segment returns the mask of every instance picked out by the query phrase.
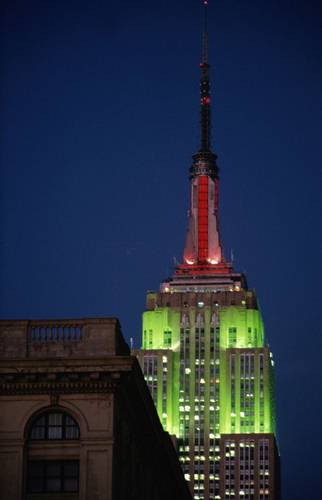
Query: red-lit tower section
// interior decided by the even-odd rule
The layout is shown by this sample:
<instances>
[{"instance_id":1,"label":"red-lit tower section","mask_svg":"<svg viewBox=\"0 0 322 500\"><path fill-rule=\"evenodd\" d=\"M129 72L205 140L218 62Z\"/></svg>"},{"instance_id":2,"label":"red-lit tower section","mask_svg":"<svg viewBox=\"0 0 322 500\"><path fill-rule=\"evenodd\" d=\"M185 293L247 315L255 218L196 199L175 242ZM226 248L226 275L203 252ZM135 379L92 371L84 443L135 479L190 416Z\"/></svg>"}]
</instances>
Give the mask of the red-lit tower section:
<instances>
[{"instance_id":1,"label":"red-lit tower section","mask_svg":"<svg viewBox=\"0 0 322 500\"><path fill-rule=\"evenodd\" d=\"M176 289L189 286L189 281L193 280L192 284L194 288L207 282L207 287L219 289L229 289L233 286L246 286L243 275L233 273L232 264L224 259L220 238L219 229L218 199L219 195L219 170L217 164L217 157L211 148L211 101L210 78L210 66L208 62L207 4L207 0L204 0L204 25L202 47L202 57L200 65L200 147L198 152L193 155L193 161L190 171L190 202L188 228L182 264L178 266L172 279L166 281L161 287Z\"/></svg>"}]
</instances>

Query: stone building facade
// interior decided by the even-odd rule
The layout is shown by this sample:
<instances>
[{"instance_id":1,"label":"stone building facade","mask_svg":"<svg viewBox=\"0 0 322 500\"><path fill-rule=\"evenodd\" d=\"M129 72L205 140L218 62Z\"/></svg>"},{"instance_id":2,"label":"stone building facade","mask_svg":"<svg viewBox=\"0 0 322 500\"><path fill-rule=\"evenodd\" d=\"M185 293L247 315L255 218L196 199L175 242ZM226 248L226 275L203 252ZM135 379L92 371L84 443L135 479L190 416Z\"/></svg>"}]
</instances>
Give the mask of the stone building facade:
<instances>
[{"instance_id":1,"label":"stone building facade","mask_svg":"<svg viewBox=\"0 0 322 500\"><path fill-rule=\"evenodd\" d=\"M171 439L163 430L137 360L132 356L121 334L118 320L111 318L101 319L38 321L0 321L0 484L1 498L11 500L59 500L122 500L139 499L160 500L166 498L191 499Z\"/></svg>"}]
</instances>

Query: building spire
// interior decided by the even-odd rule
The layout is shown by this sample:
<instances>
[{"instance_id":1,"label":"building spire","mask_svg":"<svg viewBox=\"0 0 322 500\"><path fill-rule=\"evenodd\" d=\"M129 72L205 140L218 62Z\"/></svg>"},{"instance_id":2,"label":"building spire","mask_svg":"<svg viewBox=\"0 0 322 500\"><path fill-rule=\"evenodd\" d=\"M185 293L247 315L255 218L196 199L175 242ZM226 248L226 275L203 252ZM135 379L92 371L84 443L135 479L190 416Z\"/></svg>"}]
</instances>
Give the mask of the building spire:
<instances>
[{"instance_id":1,"label":"building spire","mask_svg":"<svg viewBox=\"0 0 322 500\"><path fill-rule=\"evenodd\" d=\"M210 66L208 63L208 33L207 20L208 0L203 0L204 10L204 20L202 38L202 57L200 65L201 72L200 85L200 115L201 137L200 152L207 152L211 151L211 114L210 81L209 72Z\"/></svg>"},{"instance_id":2,"label":"building spire","mask_svg":"<svg viewBox=\"0 0 322 500\"><path fill-rule=\"evenodd\" d=\"M193 161L190 171L191 195L188 229L184 253L184 265L191 266L201 266L207 268L220 265L224 262L219 233L218 208L218 199L219 191L217 157L211 150L211 111L210 84L208 56L208 39L207 16L208 0L202 0L204 12L204 22L202 34L202 55L200 65L201 72L200 83L200 146L198 152L193 155Z\"/></svg>"},{"instance_id":3,"label":"building spire","mask_svg":"<svg viewBox=\"0 0 322 500\"><path fill-rule=\"evenodd\" d=\"M218 178L218 167L216 161L218 156L211 150L211 103L210 80L210 66L208 60L208 0L202 0L203 6L202 50L201 55L200 69L201 73L200 78L200 145L197 153L193 154L193 163L190 169L190 176L192 177L205 174L208 175L214 179Z\"/></svg>"}]
</instances>

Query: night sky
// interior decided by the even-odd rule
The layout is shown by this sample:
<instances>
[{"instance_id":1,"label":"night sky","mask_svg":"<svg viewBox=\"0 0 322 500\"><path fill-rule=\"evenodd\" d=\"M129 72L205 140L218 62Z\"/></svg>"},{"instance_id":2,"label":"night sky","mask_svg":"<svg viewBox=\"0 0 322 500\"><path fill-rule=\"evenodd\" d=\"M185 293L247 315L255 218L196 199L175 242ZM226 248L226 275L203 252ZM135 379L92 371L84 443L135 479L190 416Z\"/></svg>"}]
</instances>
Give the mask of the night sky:
<instances>
[{"instance_id":1,"label":"night sky","mask_svg":"<svg viewBox=\"0 0 322 500\"><path fill-rule=\"evenodd\" d=\"M198 150L198 109L201 9L199 0L122 1L94 0L2 0L0 10L2 83L1 88L1 261L1 318L48 318L118 316L126 339L133 337L137 348L140 344L141 313L144 309L146 291L154 289L172 272L174 259L182 259L188 204L188 172L192 154ZM322 418L322 298L321 174L322 138L322 3L318 1L210 1L209 24L213 106L213 147L219 157L221 233L227 259L233 251L236 269L247 272L249 286L256 289L264 316L267 337L276 361L279 442L282 460L283 500L316 500L322 498L321 422Z\"/></svg>"}]
</instances>

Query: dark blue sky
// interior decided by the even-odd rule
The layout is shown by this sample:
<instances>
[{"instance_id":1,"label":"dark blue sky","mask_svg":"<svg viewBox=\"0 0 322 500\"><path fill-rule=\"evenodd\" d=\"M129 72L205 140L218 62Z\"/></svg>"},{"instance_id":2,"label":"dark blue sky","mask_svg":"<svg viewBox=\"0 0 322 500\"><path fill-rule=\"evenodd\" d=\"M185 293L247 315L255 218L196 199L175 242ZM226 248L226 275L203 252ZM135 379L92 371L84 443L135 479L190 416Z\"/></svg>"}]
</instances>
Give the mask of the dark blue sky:
<instances>
[{"instance_id":1,"label":"dark blue sky","mask_svg":"<svg viewBox=\"0 0 322 500\"><path fill-rule=\"evenodd\" d=\"M1 87L1 293L0 314L2 318L51 318L99 316L119 316L125 337L140 342L140 323L147 290L157 288L161 280L171 273L173 257L182 258L188 203L188 169L198 145L198 106L201 9L199 0L121 2L72 0L2 0L0 8L2 82ZM322 325L321 211L322 103L322 5L320 1L224 1L210 4L210 52L213 86L213 140L221 169L220 201L222 238L227 257L233 249L237 269L246 271L250 287L256 288L263 311L267 336L277 363L277 390L280 446L282 455L284 500L322 499L320 423L322 419L321 381Z\"/></svg>"}]
</instances>

